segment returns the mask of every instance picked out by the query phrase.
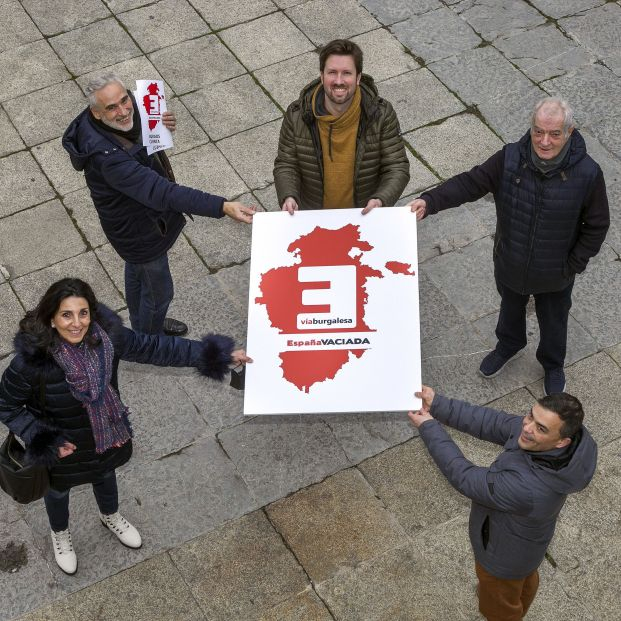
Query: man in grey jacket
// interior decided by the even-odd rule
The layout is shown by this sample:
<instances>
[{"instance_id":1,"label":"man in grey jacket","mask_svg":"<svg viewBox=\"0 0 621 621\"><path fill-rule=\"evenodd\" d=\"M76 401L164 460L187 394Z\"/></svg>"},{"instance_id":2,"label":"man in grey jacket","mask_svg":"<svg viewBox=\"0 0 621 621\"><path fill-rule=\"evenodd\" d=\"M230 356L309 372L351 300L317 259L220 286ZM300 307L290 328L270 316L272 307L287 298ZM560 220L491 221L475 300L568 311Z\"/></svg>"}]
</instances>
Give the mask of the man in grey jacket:
<instances>
[{"instance_id":1,"label":"man in grey jacket","mask_svg":"<svg viewBox=\"0 0 621 621\"><path fill-rule=\"evenodd\" d=\"M478 579L479 611L490 621L517 621L523 618L535 596L539 581L537 568L541 563L554 533L557 518L568 494L580 491L586 487L594 474L597 458L597 447L589 432L582 424L584 415L580 400L566 393L556 393L537 400L528 414L522 417L440 396L424 385L421 393L416 393L422 400L421 410L408 413L437 465L453 487L472 501L469 525L469 535L475 558L475 566ZM444 424L481 439L503 445L504 450L490 467L480 467L467 460L440 423Z\"/></svg>"}]
</instances>

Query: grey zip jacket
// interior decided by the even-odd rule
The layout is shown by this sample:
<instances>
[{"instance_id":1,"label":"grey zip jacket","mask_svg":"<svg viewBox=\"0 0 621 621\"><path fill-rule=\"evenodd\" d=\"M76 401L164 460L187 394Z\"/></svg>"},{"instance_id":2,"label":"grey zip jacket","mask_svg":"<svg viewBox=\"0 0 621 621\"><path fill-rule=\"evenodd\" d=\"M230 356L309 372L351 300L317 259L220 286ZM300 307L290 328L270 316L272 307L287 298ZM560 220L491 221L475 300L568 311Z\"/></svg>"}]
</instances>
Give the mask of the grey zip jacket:
<instances>
[{"instance_id":1,"label":"grey zip jacket","mask_svg":"<svg viewBox=\"0 0 621 621\"><path fill-rule=\"evenodd\" d=\"M597 459L597 445L586 428L582 428L568 464L557 470L543 464L546 456L558 456L558 448L548 453L523 451L518 445L523 420L520 416L436 395L430 411L435 420L426 421L419 428L420 435L437 465L453 487L472 501L469 525L469 534L475 558L487 572L501 579L522 579L534 571L541 563L554 533L556 522L568 494L580 491L588 485L595 471ZM504 450L490 467L480 467L467 460L459 448L446 432L441 423L478 438L504 446Z\"/></svg>"}]
</instances>

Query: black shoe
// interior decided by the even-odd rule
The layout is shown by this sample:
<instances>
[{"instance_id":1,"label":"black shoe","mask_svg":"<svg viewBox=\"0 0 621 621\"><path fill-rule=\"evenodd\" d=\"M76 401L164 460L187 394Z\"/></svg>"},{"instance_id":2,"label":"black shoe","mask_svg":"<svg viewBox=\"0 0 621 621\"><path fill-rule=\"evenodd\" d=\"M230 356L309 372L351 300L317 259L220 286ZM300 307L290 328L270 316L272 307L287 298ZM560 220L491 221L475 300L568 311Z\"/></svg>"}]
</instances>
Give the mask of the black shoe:
<instances>
[{"instance_id":1,"label":"black shoe","mask_svg":"<svg viewBox=\"0 0 621 621\"><path fill-rule=\"evenodd\" d=\"M498 354L497 350L494 350L488 354L487 354L480 364L479 371L482 376L486 378L492 378L498 375L509 361L518 356L522 350L518 351L514 356L504 357Z\"/></svg>"},{"instance_id":2,"label":"black shoe","mask_svg":"<svg viewBox=\"0 0 621 621\"><path fill-rule=\"evenodd\" d=\"M188 326L182 322L169 317L166 317L164 321L163 331L165 335L172 336L182 336L188 333Z\"/></svg>"},{"instance_id":3,"label":"black shoe","mask_svg":"<svg viewBox=\"0 0 621 621\"><path fill-rule=\"evenodd\" d=\"M566 384L564 371L562 367L544 371L544 392L545 396L564 392Z\"/></svg>"}]
</instances>

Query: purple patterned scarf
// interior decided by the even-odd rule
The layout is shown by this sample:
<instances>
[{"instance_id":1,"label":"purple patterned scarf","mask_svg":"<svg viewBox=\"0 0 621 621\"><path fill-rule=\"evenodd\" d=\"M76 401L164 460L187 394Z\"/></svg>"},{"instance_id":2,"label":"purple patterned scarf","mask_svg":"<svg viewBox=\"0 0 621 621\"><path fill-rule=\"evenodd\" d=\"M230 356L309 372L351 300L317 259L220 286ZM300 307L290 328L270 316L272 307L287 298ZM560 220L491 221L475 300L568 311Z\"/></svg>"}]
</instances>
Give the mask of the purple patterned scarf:
<instances>
[{"instance_id":1,"label":"purple patterned scarf","mask_svg":"<svg viewBox=\"0 0 621 621\"><path fill-rule=\"evenodd\" d=\"M121 447L133 434L128 418L128 409L121 401L117 392L110 383L112 373L113 351L112 343L106 332L94 321L91 326L92 334L100 338L100 345L92 347L84 342L76 346L62 340L51 354L63 370L72 395L86 407L96 445L96 453L102 453L112 447Z\"/></svg>"}]
</instances>

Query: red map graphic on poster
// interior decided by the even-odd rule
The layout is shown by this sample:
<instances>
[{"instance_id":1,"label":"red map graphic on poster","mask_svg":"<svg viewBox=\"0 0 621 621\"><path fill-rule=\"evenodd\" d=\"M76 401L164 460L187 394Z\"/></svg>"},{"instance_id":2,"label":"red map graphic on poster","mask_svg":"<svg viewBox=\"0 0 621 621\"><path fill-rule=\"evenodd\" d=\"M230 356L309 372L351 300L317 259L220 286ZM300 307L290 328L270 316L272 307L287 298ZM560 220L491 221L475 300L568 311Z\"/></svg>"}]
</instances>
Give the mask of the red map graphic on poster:
<instances>
[{"instance_id":1,"label":"red map graphic on poster","mask_svg":"<svg viewBox=\"0 0 621 621\"><path fill-rule=\"evenodd\" d=\"M301 334L312 338L312 332L298 329L297 316L302 313L330 313L329 305L310 306L302 304L302 291L310 289L328 289L330 282L300 282L298 278L298 268L317 266L356 266L356 323L350 327L339 326L335 328L322 327L316 331L321 333L374 332L365 322L365 307L369 296L365 286L369 278L384 278L383 273L362 262L363 253L373 250L373 246L365 240L361 240L359 226L348 224L339 229L333 230L317 227L308 234L302 236L290 244L287 249L298 260L296 265L273 268L263 274L259 286L262 296L255 299L255 303L264 304L272 327L278 329L281 334ZM280 360L284 378L302 391L308 393L312 385L331 379L350 361L350 353L360 359L366 349L353 349L328 350L324 349L280 352ZM391 260L385 267L395 274L414 275L410 265Z\"/></svg>"},{"instance_id":2,"label":"red map graphic on poster","mask_svg":"<svg viewBox=\"0 0 621 621\"><path fill-rule=\"evenodd\" d=\"M164 98L159 92L158 83L150 83L147 88L148 94L143 97L143 106L149 116L155 116L159 118L148 118L148 126L151 131L159 123L160 109L160 101Z\"/></svg>"}]
</instances>

